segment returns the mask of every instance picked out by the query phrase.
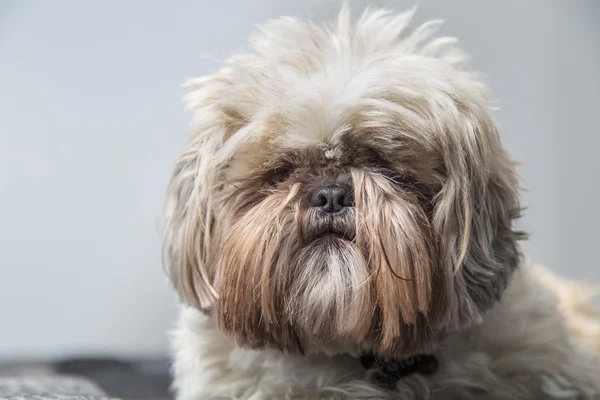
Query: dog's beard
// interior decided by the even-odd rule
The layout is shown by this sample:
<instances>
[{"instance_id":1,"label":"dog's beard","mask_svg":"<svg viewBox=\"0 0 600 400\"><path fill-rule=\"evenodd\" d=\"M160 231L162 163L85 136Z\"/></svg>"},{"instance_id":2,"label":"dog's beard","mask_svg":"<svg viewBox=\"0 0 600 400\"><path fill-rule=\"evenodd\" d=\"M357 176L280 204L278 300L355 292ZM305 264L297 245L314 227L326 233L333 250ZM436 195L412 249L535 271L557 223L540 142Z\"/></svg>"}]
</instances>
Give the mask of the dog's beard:
<instances>
[{"instance_id":1,"label":"dog's beard","mask_svg":"<svg viewBox=\"0 0 600 400\"><path fill-rule=\"evenodd\" d=\"M437 318L432 311L432 293L444 289L434 267L433 240L427 216L415 196L398 190L384 176L354 169L351 173L355 195L355 207L348 209L342 217L331 220L320 218L310 210L301 210L301 184L290 185L288 191L276 191L239 215L224 238L218 258L215 285L220 299L215 313L220 328L232 335L240 344L252 347L273 346L288 351L301 351L308 346L327 346L372 344L380 354L410 353L426 349L438 339Z\"/></svg>"},{"instance_id":2,"label":"dog's beard","mask_svg":"<svg viewBox=\"0 0 600 400\"><path fill-rule=\"evenodd\" d=\"M326 342L334 337L345 342L355 342L368 340L370 331L373 325L371 321L374 310L369 282L369 272L365 259L355 244L345 239L333 236L326 236L317 239L302 249L298 257L294 260L290 290L285 312L287 318L303 329L302 333L319 342Z\"/></svg>"}]
</instances>

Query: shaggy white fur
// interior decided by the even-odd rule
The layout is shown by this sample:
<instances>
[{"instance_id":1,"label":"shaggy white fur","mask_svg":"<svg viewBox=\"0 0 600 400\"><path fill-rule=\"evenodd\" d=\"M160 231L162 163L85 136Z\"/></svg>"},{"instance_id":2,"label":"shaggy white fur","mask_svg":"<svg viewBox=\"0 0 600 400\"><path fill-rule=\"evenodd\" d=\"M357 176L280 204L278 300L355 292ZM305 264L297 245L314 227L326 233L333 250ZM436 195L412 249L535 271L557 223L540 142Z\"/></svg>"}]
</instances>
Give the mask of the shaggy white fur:
<instances>
[{"instance_id":1,"label":"shaggy white fur","mask_svg":"<svg viewBox=\"0 0 600 400\"><path fill-rule=\"evenodd\" d=\"M516 273L504 296L504 300L491 310L482 323L444 341L435 352L440 362L440 370L432 377L413 375L399 381L396 392L385 391L366 381L366 372L357 359L346 355L331 356L289 356L274 350L254 351L237 348L230 339L216 330L208 317L191 308L182 308L178 327L173 335L175 389L179 400L222 399L266 400L285 399L500 399L591 399L600 394L600 364L590 350L573 341L561 315L557 310L557 299L553 292L538 282L547 272L537 266L523 268Z\"/></svg>"},{"instance_id":2,"label":"shaggy white fur","mask_svg":"<svg viewBox=\"0 0 600 400\"><path fill-rule=\"evenodd\" d=\"M591 399L600 395L600 364L590 347L600 348L600 321L574 287L544 270L523 262L517 242L524 237L512 226L519 213L517 180L512 163L503 149L487 104L487 89L477 76L460 68L466 58L451 38L433 38L439 20L408 30L413 11L396 16L382 11L368 11L353 25L345 9L334 27L324 28L285 17L267 24L251 42L252 52L235 56L216 75L191 81L188 105L194 112L193 133L171 179L166 208L165 248L170 277L185 303L173 337L174 385L178 400L223 399L257 400L282 399ZM432 349L440 368L431 376L412 374L399 380L394 391L373 384L356 356L371 348L382 354L401 357ZM340 216L324 216L312 199L319 188L333 183L355 199Z\"/></svg>"}]
</instances>

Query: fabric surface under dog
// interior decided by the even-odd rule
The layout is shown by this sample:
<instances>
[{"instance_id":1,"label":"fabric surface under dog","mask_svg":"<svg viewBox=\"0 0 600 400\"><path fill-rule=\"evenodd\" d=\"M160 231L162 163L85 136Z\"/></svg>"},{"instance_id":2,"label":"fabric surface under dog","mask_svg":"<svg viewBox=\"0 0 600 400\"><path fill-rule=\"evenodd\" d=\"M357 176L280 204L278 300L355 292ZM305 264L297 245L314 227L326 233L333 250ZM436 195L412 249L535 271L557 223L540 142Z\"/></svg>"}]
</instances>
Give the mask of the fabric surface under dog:
<instances>
[{"instance_id":1,"label":"fabric surface under dog","mask_svg":"<svg viewBox=\"0 0 600 400\"><path fill-rule=\"evenodd\" d=\"M74 358L53 362L17 362L0 364L0 399L47 400L100 400L111 399L134 400L171 400L172 396L169 391L170 378L168 361L164 359L127 360L104 358Z\"/></svg>"}]
</instances>

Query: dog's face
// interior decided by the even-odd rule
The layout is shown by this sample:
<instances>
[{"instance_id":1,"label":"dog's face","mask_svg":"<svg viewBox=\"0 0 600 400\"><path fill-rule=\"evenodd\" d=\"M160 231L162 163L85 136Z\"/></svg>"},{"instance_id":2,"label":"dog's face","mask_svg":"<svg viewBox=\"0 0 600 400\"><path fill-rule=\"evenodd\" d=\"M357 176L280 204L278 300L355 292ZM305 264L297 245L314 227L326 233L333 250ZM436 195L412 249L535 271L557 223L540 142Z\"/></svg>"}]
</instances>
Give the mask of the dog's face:
<instances>
[{"instance_id":1,"label":"dog's face","mask_svg":"<svg viewBox=\"0 0 600 400\"><path fill-rule=\"evenodd\" d=\"M412 13L395 16L377 12L367 14L353 27L343 11L336 30L331 31L285 18L266 25L252 43L254 53L234 57L216 75L191 82L188 103L195 113L192 137L175 170L168 193L165 245L172 280L186 303L211 313L219 328L247 347L275 347L287 351L371 348L383 355L408 354L428 349L448 333L471 323L499 299L519 261L518 234L512 228L519 211L517 185L512 163L501 146L494 123L486 108L485 87L470 74L457 69L462 57L448 38L431 39L431 23L410 34L403 33Z\"/></svg>"}]
</instances>

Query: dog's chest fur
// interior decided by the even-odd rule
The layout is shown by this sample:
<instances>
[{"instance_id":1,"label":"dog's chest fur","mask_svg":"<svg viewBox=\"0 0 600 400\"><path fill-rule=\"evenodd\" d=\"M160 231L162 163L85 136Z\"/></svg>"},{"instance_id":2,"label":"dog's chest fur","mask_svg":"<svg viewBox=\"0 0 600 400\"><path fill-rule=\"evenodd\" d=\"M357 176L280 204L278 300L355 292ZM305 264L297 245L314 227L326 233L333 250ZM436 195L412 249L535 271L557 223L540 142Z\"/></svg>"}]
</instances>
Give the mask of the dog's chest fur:
<instances>
[{"instance_id":1,"label":"dog's chest fur","mask_svg":"<svg viewBox=\"0 0 600 400\"><path fill-rule=\"evenodd\" d=\"M486 315L482 323L451 337L439 346L434 353L439 365L438 371L430 376L414 374L401 378L394 389L390 390L373 383L358 359L349 355L321 356L289 356L273 350L251 351L238 348L226 337L214 329L211 320L193 309L182 309L180 320L173 337L175 387L179 400L220 399L502 399L592 399L595 393L600 393L600 365L572 341L557 310L554 296L539 284L530 268L526 267L516 273L501 303Z\"/></svg>"}]
</instances>

